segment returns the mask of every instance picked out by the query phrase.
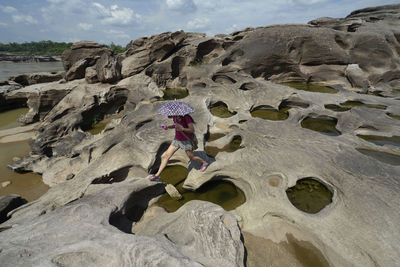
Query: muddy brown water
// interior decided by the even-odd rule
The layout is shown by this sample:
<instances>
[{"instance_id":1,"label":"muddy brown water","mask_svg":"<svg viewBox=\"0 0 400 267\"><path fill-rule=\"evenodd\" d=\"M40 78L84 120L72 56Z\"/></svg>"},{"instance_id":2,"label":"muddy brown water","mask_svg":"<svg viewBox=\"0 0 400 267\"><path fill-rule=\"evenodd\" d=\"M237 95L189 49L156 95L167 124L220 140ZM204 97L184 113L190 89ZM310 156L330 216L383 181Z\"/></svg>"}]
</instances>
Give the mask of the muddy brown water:
<instances>
[{"instance_id":1,"label":"muddy brown water","mask_svg":"<svg viewBox=\"0 0 400 267\"><path fill-rule=\"evenodd\" d=\"M7 164L13 163L13 158L17 157L22 158L30 153L29 139L24 141L7 143L0 143L0 184L7 181L12 183L5 187L0 187L0 196L11 194L17 194L30 201L37 199L47 191L49 187L43 183L41 175L31 173L19 174L7 168ZM29 109L23 108L0 113L0 130L13 128L19 126L19 125L16 121L18 117L26 113Z\"/></svg>"},{"instance_id":2,"label":"muddy brown water","mask_svg":"<svg viewBox=\"0 0 400 267\"><path fill-rule=\"evenodd\" d=\"M330 266L323 253L310 242L296 239L292 234L288 233L286 236L287 242L282 242L276 243L271 240L256 236L242 230L242 234L247 254L246 263L246 267L273 266L291 266L295 267L299 266L312 267L326 267Z\"/></svg>"},{"instance_id":3,"label":"muddy brown water","mask_svg":"<svg viewBox=\"0 0 400 267\"><path fill-rule=\"evenodd\" d=\"M396 146L400 146L400 136L385 137L385 136L366 135L357 135L357 137L358 137L365 140L380 146L389 145Z\"/></svg>"},{"instance_id":4,"label":"muddy brown water","mask_svg":"<svg viewBox=\"0 0 400 267\"><path fill-rule=\"evenodd\" d=\"M189 91L185 88L168 88L164 90L163 91L164 95L163 96L160 100L168 100L181 99L186 97L189 95Z\"/></svg>"},{"instance_id":5,"label":"muddy brown water","mask_svg":"<svg viewBox=\"0 0 400 267\"><path fill-rule=\"evenodd\" d=\"M218 205L227 210L232 210L239 206L245 202L245 196L242 191L230 182L219 180L207 182L194 192L183 188L183 185L188 173L187 169L181 166L167 166L160 175L163 182L174 185L183 198L180 200L174 200L167 194L162 195L157 202L156 205L164 208L169 212L173 212L177 210L186 203L192 200L199 200L208 201Z\"/></svg>"}]
</instances>

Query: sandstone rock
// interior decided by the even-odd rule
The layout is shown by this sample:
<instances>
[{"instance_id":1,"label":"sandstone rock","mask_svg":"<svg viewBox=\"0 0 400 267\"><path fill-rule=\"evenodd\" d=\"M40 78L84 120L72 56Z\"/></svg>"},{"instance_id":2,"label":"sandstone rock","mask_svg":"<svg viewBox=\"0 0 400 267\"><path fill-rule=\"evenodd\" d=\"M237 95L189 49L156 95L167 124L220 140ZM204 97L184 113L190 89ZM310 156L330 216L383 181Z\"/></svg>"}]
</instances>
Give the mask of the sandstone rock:
<instances>
[{"instance_id":1,"label":"sandstone rock","mask_svg":"<svg viewBox=\"0 0 400 267\"><path fill-rule=\"evenodd\" d=\"M9 181L4 181L6 182L2 182L1 185L3 188L6 187L12 183Z\"/></svg>"},{"instance_id":2,"label":"sandstone rock","mask_svg":"<svg viewBox=\"0 0 400 267\"><path fill-rule=\"evenodd\" d=\"M129 77L142 71L146 67L156 60L161 61L168 57L175 49L177 49L185 38L187 34L182 31L171 33L170 32L157 35L153 36L149 38L141 38L131 42L127 46L127 50L125 53L125 58L122 62L122 67L121 71L123 78Z\"/></svg>"},{"instance_id":3,"label":"sandstone rock","mask_svg":"<svg viewBox=\"0 0 400 267\"><path fill-rule=\"evenodd\" d=\"M174 186L170 184L168 184L165 189L170 196L172 198L178 200L182 198L182 196Z\"/></svg>"},{"instance_id":4,"label":"sandstone rock","mask_svg":"<svg viewBox=\"0 0 400 267\"><path fill-rule=\"evenodd\" d=\"M97 76L100 82L107 83L111 83L117 81L121 79L121 66L120 62L118 62L117 58L112 56L108 54L103 54L97 62L96 65L96 70Z\"/></svg>"},{"instance_id":5,"label":"sandstone rock","mask_svg":"<svg viewBox=\"0 0 400 267\"><path fill-rule=\"evenodd\" d=\"M97 75L96 69L93 65L93 67L90 67L86 68L85 73L85 79L87 83L91 84L99 82Z\"/></svg>"},{"instance_id":6,"label":"sandstone rock","mask_svg":"<svg viewBox=\"0 0 400 267\"><path fill-rule=\"evenodd\" d=\"M81 41L73 44L70 49L65 50L62 55L62 59L65 71L67 71L77 62L84 59L93 59L104 54L110 54L113 52L105 46L94 42L88 41Z\"/></svg>"},{"instance_id":7,"label":"sandstone rock","mask_svg":"<svg viewBox=\"0 0 400 267\"><path fill-rule=\"evenodd\" d=\"M366 92L368 88L368 78L362 70L357 64L351 64L349 65L348 65L345 71L345 74L347 78L350 82L352 86L353 87L362 89L362 92Z\"/></svg>"},{"instance_id":8,"label":"sandstone rock","mask_svg":"<svg viewBox=\"0 0 400 267\"><path fill-rule=\"evenodd\" d=\"M27 201L18 195L12 194L14 195L8 195L0 197L0 224L7 220L8 218L8 212L9 212L26 203L27 203Z\"/></svg>"},{"instance_id":9,"label":"sandstone rock","mask_svg":"<svg viewBox=\"0 0 400 267\"><path fill-rule=\"evenodd\" d=\"M7 263L21 253L24 265L35 265L37 259L63 264L95 258L109 265L126 258L119 253L132 251L126 246L131 242L147 241L136 250L141 265L147 265L141 253L145 245L151 251L156 250L172 262L175 258L184 259L176 264L231 265L242 265L241 243L237 241L237 218L241 218L240 230L250 234L259 245L250 244L246 249L268 248L268 257L288 257L280 263L296 266L301 263L295 252L297 248L331 266L398 266L400 257L397 248L400 238L397 227L400 217L395 211L399 206L398 169L400 151L394 142L382 143L360 139L359 134L386 137L397 136L400 130L398 96L398 22L399 6L366 10L342 19L322 19L311 25L277 25L269 27L251 28L228 35L211 38L197 34L188 34L180 41L169 33L132 41L124 57L133 61L124 67L128 77L115 84L90 84L76 79L61 86L75 86L44 118L32 143L32 154L14 167L42 173L45 181L52 186L48 192L35 202L13 211L9 220L1 228L16 226L1 232L0 241L18 244L0 253ZM163 102L155 100L161 97L164 87L178 84L186 88L190 95L183 100L195 108L193 115L200 148L195 154L208 160L206 153L211 148L219 151L205 172L199 172L196 163L188 162L186 154L180 150L171 158L171 162L189 169L182 188L195 191L207 182L221 180L231 182L245 193L246 202L227 213L212 204L197 201L189 202L174 213L168 213L154 205L155 197L164 192L164 187L154 188L155 184L142 179L140 186L130 184L129 175L137 173L151 173L158 168L161 158L173 138L173 131L162 131L159 126L166 118L155 115ZM333 195L332 202L315 215L299 210L289 201L286 190L308 176L324 184ZM98 135L84 134L78 129L87 130L95 115L109 111L121 110L121 119ZM335 87L337 92L329 94L302 90L277 84L286 81L316 81ZM285 111L288 119L273 121L251 115L254 110ZM315 128L303 125L309 119L320 119L334 125L336 137L320 130L318 122ZM84 245L96 241L96 249L64 245L62 235L72 245L86 237ZM29 236L37 225L42 225L46 242ZM378 95L362 94L351 85L363 86L365 81ZM211 109L220 101L231 114L221 117ZM33 251L37 258L29 257L17 245L26 243L28 255L32 247L47 253ZM224 135L213 141L205 138L214 134ZM226 252L221 244L228 244L232 253ZM247 253L247 257L260 254L258 250ZM363 37L376 43L362 43ZM265 257L257 260L249 262L266 262ZM66 180L71 173L76 174L72 180ZM205 59L194 64L196 57ZM116 255L105 259L100 255ZM89 225L87 232L81 225Z\"/></svg>"},{"instance_id":10,"label":"sandstone rock","mask_svg":"<svg viewBox=\"0 0 400 267\"><path fill-rule=\"evenodd\" d=\"M97 59L89 58L84 58L74 63L68 71L67 70L66 76L66 80L70 81L73 80L77 79L81 79L85 77L85 72L86 68L91 66L95 64L96 60Z\"/></svg>"},{"instance_id":11,"label":"sandstone rock","mask_svg":"<svg viewBox=\"0 0 400 267\"><path fill-rule=\"evenodd\" d=\"M23 74L9 78L13 81L24 86L41 83L47 83L61 80L64 76L66 72L56 72L52 73L46 72L37 73Z\"/></svg>"},{"instance_id":12,"label":"sandstone rock","mask_svg":"<svg viewBox=\"0 0 400 267\"><path fill-rule=\"evenodd\" d=\"M94 262L99 265L170 266L229 266L233 263L239 262L238 266L243 266L244 251L240 241L240 233L238 227L234 225L226 225L221 221L221 217L229 217L230 215L214 205L210 208L210 204L206 206L196 205L169 219L173 224L170 228L160 225L163 232L170 232L171 238L161 234L149 236L126 234L113 225L118 225L115 208L122 209L133 200L145 204L150 196L162 192L163 185L154 185L145 179L132 179L119 184L115 184L47 214L44 214L32 221L27 221L18 227L11 228L0 233L0 244L2 251L0 258L4 265L24 264L29 265L50 265L54 264L71 265L79 264L90 265ZM140 215L140 209L126 210L126 215L134 217ZM211 230L216 232L211 240L205 233ZM201 223L201 219L205 222L211 221L210 228ZM194 208L196 212L196 221L191 214ZM194 241L196 243L185 243L185 239ZM15 246L8 246L9 242L14 242ZM120 223L129 223L128 220Z\"/></svg>"}]
</instances>

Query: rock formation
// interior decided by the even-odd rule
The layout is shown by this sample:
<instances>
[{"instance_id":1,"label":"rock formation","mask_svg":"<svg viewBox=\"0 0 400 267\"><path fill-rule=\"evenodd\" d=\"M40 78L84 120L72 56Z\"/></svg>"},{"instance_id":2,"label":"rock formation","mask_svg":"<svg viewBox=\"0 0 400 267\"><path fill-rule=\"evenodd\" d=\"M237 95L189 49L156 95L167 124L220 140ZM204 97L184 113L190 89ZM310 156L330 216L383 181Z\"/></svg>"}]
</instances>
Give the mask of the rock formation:
<instances>
[{"instance_id":1,"label":"rock formation","mask_svg":"<svg viewBox=\"0 0 400 267\"><path fill-rule=\"evenodd\" d=\"M165 33L129 42L125 54L115 55L100 45L87 42L74 44L63 56L65 70L71 75L67 82L33 85L4 94L5 102L25 98L41 121L32 144L32 154L9 166L15 170L41 172L45 183L52 187L39 199L10 212L11 218L0 225L0 261L10 265L86 265L90 261L102 265L243 266L245 257L240 232L246 245L249 266L253 263L299 266L310 262L300 255L305 253L322 265L341 266L395 266L400 264L398 245L400 238L399 223L400 151L398 137L400 130L400 107L399 103L400 65L400 4L359 10L342 19L322 18L311 21L308 25L278 25L247 29L230 34L208 37L203 34L181 32ZM161 156L173 139L173 132L160 130L159 125L167 119L156 114L166 89L186 88L190 95L182 100L195 107L194 119L200 149L195 153L211 162L206 172L200 172L196 163L188 162L185 153L179 150L171 161L188 169L184 189L196 190L209 181L226 180L243 190L246 202L228 213L214 204L198 201L190 201L173 213L168 213L156 205L157 197L166 192L163 184L148 181L145 176L158 168ZM289 200L285 192L303 178L310 178L323 184L333 194L332 203L313 215L299 210ZM86 132L100 118L113 113L121 114L99 134L94 135ZM277 120L263 119L253 111L286 112L286 116ZM61 91L50 104L37 95L46 94L51 89ZM214 106L226 110L226 116L214 116ZM211 146L217 153L214 160L205 152ZM234 140L241 140L237 149L228 149ZM214 140L208 139L211 134L221 134L221 138Z\"/></svg>"}]
</instances>

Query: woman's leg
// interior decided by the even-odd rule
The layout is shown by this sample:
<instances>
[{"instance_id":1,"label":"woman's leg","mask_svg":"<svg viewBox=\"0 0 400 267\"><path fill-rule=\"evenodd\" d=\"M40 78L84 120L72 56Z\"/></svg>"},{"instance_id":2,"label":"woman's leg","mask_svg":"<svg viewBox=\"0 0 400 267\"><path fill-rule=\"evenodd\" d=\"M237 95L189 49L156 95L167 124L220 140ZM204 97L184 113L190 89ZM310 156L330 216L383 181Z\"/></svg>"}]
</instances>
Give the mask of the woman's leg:
<instances>
[{"instance_id":1,"label":"woman's leg","mask_svg":"<svg viewBox=\"0 0 400 267\"><path fill-rule=\"evenodd\" d=\"M154 175L159 176L160 176L161 173L166 166L168 162L168 161L172 156L179 148L172 145L170 145L165 153L163 154L160 166L156 174Z\"/></svg>"},{"instance_id":2,"label":"woman's leg","mask_svg":"<svg viewBox=\"0 0 400 267\"><path fill-rule=\"evenodd\" d=\"M185 151L187 155L190 159L198 162L202 164L202 170L204 165L205 168L206 166L207 168L208 163L206 161L199 157L194 155L193 151L189 150L187 150Z\"/></svg>"}]
</instances>

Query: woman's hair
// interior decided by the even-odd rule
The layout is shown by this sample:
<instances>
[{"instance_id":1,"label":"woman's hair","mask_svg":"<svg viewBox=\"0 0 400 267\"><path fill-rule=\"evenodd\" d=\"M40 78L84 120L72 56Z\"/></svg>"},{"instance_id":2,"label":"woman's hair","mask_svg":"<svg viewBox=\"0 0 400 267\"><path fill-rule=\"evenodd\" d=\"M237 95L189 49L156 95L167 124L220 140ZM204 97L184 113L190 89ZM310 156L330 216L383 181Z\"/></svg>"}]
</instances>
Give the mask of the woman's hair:
<instances>
[{"instance_id":1,"label":"woman's hair","mask_svg":"<svg viewBox=\"0 0 400 267\"><path fill-rule=\"evenodd\" d=\"M193 117L188 114L184 115L187 116L189 116L191 119L193 124L195 124L195 122L193 118L191 118Z\"/></svg>"}]
</instances>

